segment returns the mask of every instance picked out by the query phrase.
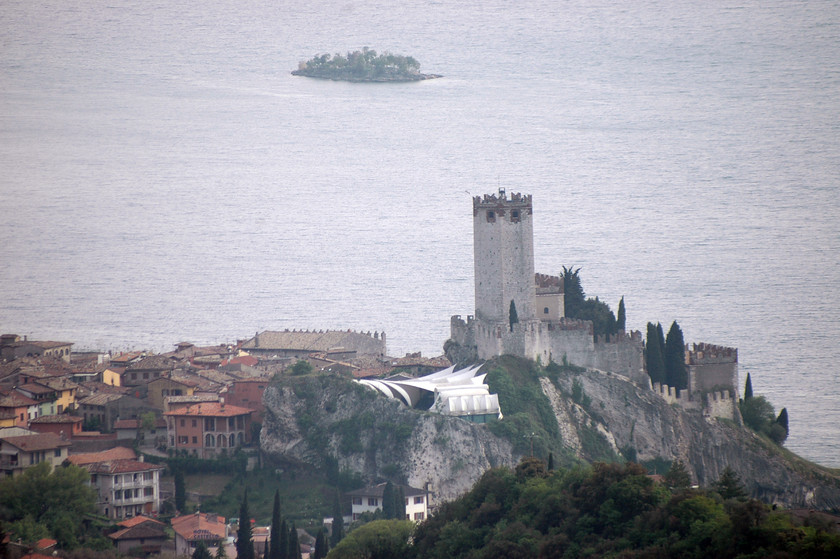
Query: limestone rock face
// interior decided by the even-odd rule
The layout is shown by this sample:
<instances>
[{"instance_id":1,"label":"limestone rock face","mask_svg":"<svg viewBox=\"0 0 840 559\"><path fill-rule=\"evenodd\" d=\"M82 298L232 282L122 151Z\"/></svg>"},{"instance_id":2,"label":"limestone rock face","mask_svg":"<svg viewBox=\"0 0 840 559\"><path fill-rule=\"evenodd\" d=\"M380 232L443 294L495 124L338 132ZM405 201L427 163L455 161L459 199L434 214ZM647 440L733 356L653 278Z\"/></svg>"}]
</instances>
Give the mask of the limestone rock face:
<instances>
[{"instance_id":1,"label":"limestone rock face","mask_svg":"<svg viewBox=\"0 0 840 559\"><path fill-rule=\"evenodd\" d=\"M277 462L302 462L322 468L330 458L337 460L339 468L359 473L369 482L386 478L403 481L414 487L423 488L428 482L437 500L450 500L470 489L475 481L489 468L500 466L514 466L517 460L510 443L491 434L486 428L457 418L412 410L369 389L342 379L324 377L320 379L306 379L293 386L274 384L266 389L264 399L266 413L260 440L262 450L268 458Z\"/></svg>"},{"instance_id":2,"label":"limestone rock face","mask_svg":"<svg viewBox=\"0 0 840 559\"><path fill-rule=\"evenodd\" d=\"M522 457L508 440L493 435L487 427L459 419L410 409L398 402L343 378L325 377L306 378L269 386L264 395L266 414L260 441L265 457L276 462L300 462L323 468L331 461L340 468L359 473L368 482L390 479L421 488L428 482L438 501L451 499L467 491L487 468L516 465ZM751 497L790 508L812 508L822 510L840 510L840 478L836 471L816 466L785 452L734 422L708 417L698 410L687 410L669 404L651 390L640 387L619 375L592 370L536 379L554 412L563 448L554 448L555 456L574 456L585 462L604 458L604 452L616 459L633 458L640 462L659 458L666 461L682 460L698 486L711 486L728 465L737 472Z\"/></svg>"}]
</instances>

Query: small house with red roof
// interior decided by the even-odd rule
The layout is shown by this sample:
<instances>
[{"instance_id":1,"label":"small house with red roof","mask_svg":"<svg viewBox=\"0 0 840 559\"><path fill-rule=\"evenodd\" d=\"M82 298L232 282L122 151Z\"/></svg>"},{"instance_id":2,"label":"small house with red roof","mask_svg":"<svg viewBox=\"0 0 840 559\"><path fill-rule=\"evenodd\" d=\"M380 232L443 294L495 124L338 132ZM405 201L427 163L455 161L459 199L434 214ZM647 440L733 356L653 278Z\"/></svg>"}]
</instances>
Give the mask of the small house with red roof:
<instances>
[{"instance_id":1,"label":"small house with red roof","mask_svg":"<svg viewBox=\"0 0 840 559\"><path fill-rule=\"evenodd\" d=\"M108 535L117 547L118 551L123 554L128 554L130 550L141 550L145 556L160 553L163 545L167 538L165 531L165 525L159 521L142 515L130 518L117 523L120 529Z\"/></svg>"},{"instance_id":2,"label":"small house with red roof","mask_svg":"<svg viewBox=\"0 0 840 559\"><path fill-rule=\"evenodd\" d=\"M167 420L168 446L177 451L182 450L201 458L212 458L224 451L251 444L251 421L252 409L231 405L226 405L224 401L200 403L163 413Z\"/></svg>"},{"instance_id":3,"label":"small house with red roof","mask_svg":"<svg viewBox=\"0 0 840 559\"><path fill-rule=\"evenodd\" d=\"M76 435L82 432L83 418L66 414L58 414L56 415L47 415L38 417L31 420L29 424L29 429L33 431L41 433L52 432L66 439L71 439Z\"/></svg>"}]
</instances>

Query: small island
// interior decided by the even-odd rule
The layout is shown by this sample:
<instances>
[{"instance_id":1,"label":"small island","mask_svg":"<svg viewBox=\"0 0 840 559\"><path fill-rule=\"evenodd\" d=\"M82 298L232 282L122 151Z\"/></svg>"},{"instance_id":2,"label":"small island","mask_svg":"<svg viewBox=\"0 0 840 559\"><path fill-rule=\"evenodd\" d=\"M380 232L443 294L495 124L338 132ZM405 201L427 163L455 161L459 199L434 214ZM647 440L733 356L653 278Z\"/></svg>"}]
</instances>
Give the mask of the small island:
<instances>
[{"instance_id":1,"label":"small island","mask_svg":"<svg viewBox=\"0 0 840 559\"><path fill-rule=\"evenodd\" d=\"M298 70L292 71L292 75L352 82L396 82L417 81L442 77L435 74L423 74L419 72L420 65L414 57L394 55L388 52L378 55L375 50L365 48L352 52L348 52L346 57L338 53L333 56L329 54L322 54L299 64Z\"/></svg>"}]
</instances>

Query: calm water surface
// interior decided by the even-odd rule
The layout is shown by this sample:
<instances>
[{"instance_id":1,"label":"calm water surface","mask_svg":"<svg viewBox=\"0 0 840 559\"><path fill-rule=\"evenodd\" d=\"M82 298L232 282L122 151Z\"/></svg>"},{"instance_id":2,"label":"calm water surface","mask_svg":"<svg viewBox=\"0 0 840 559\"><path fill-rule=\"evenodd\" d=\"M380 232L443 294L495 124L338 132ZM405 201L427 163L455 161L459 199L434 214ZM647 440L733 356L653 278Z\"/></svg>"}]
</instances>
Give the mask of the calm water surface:
<instances>
[{"instance_id":1,"label":"calm water surface","mask_svg":"<svg viewBox=\"0 0 840 559\"><path fill-rule=\"evenodd\" d=\"M536 268L545 274L580 265L585 290L614 306L625 295L630 327L679 320L687 339L739 347L742 376L792 417L788 448L822 463L840 467L840 235L837 224L840 213L840 8L836 2L634 2L632 7L610 2L486 1L250 2L38 2L4 0L0 13L0 330L75 342L78 348L166 350L180 340L208 343L232 341L268 328L346 328L387 332L390 353L440 354L450 315L473 312L471 196L504 189L534 194ZM424 70L446 78L411 84L349 84L292 77L297 62L323 52L344 52L365 46L416 57Z\"/></svg>"}]
</instances>

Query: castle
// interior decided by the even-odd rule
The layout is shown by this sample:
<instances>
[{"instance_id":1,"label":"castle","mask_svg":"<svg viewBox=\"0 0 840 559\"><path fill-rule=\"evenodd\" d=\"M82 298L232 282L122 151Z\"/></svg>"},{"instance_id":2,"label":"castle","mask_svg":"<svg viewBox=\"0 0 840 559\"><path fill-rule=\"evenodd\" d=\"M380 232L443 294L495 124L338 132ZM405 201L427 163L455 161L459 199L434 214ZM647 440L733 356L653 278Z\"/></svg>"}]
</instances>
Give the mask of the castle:
<instances>
[{"instance_id":1,"label":"castle","mask_svg":"<svg viewBox=\"0 0 840 559\"><path fill-rule=\"evenodd\" d=\"M641 332L633 331L594 339L592 322L564 317L563 281L560 277L534 273L532 196L515 193L508 196L503 188L498 193L473 197L475 313L464 320L459 314L451 318L451 334L446 348L459 360L486 360L506 353L546 363L552 360L623 375L635 384L654 390L668 401L690 408L700 409L712 416L734 419L737 415L737 350L704 344L696 345L685 353L690 382L688 390L680 392L668 386L652 385L645 369L644 344Z\"/></svg>"}]
</instances>

